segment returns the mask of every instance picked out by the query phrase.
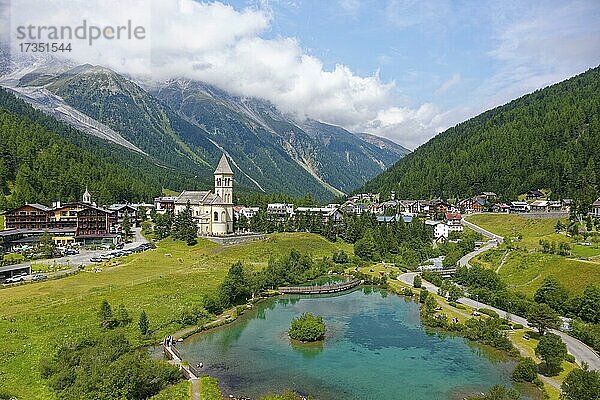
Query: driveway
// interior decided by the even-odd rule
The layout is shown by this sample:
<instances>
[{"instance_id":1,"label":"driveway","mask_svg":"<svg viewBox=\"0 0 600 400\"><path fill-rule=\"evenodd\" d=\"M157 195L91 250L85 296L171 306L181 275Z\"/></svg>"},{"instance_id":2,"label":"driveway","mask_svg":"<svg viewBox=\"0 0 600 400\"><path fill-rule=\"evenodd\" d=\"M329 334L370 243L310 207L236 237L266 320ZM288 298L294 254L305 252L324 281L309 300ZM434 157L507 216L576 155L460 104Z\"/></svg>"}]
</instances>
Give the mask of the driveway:
<instances>
[{"instance_id":1,"label":"driveway","mask_svg":"<svg viewBox=\"0 0 600 400\"><path fill-rule=\"evenodd\" d=\"M550 332L559 335L565 343L570 354L573 355L579 364L587 363L590 369L596 370L600 370L600 356L591 348L579 340L563 332L556 330L550 330ZM514 322L521 324L525 327L529 327L528 321L524 318L507 312L472 299L462 297L456 301L475 309L484 308L494 310L500 317L509 319ZM414 278L418 273L412 272L399 275L398 279L403 282L412 286ZM423 280L422 285L430 292L438 294L438 287L428 282Z\"/></svg>"},{"instance_id":2,"label":"driveway","mask_svg":"<svg viewBox=\"0 0 600 400\"><path fill-rule=\"evenodd\" d=\"M81 250L79 254L74 255L42 260L36 260L16 265L14 266L29 266L33 263L35 264L50 265L54 264L65 265L70 267L62 270L45 274L51 277L58 277L72 273L77 270L81 266L87 266L93 264L90 260L93 257L97 257L112 251L110 250ZM125 245L124 250L131 249L140 245L140 244L148 242L141 233L141 228L133 228L133 242ZM31 279L30 275L27 279Z\"/></svg>"}]
</instances>

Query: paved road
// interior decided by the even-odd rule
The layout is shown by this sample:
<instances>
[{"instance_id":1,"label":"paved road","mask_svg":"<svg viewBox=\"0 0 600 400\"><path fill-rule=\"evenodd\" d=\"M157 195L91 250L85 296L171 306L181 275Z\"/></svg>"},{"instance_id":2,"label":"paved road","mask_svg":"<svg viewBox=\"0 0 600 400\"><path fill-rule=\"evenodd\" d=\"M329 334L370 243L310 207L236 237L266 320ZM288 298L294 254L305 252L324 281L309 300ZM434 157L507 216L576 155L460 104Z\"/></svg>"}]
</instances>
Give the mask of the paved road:
<instances>
[{"instance_id":1,"label":"paved road","mask_svg":"<svg viewBox=\"0 0 600 400\"><path fill-rule=\"evenodd\" d=\"M600 356L591 348L577 339L572 337L565 333L557 330L551 330L549 331L560 336L565 343L570 354L572 354L580 364L587 363L590 369L600 370ZM483 303L467 298L462 297L456 301L460 303L476 309L482 308L486 308L496 311L501 318L508 318L512 321L521 324L526 327L529 327L528 321L524 318L507 312ZM412 285L414 278L418 273L413 272L401 274L398 279L407 284ZM438 287L428 282L423 280L422 284L429 292L438 293Z\"/></svg>"},{"instance_id":2,"label":"paved road","mask_svg":"<svg viewBox=\"0 0 600 400\"><path fill-rule=\"evenodd\" d=\"M93 264L90 260L93 257L98 257L104 254L111 252L111 250L81 250L79 254L74 255L42 260L36 260L20 264L17 265L22 266L30 266L32 263L37 264L49 265L56 264L69 266L69 268L51 273L46 273L47 276L52 277L56 277L69 274L74 272L81 266L87 266ZM134 233L134 237L132 242L125 245L123 249L131 249L140 245L140 244L148 242L141 233L141 228L133 228ZM31 279L31 276L27 276L26 280Z\"/></svg>"},{"instance_id":3,"label":"paved road","mask_svg":"<svg viewBox=\"0 0 600 400\"><path fill-rule=\"evenodd\" d=\"M469 269L471 266L469 263L470 260L475 257L486 251L498 246L497 242L494 240L488 243L480 248L463 256L458 262L460 267L461 266L467 266Z\"/></svg>"},{"instance_id":4,"label":"paved road","mask_svg":"<svg viewBox=\"0 0 600 400\"><path fill-rule=\"evenodd\" d=\"M463 218L461 221L462 225L470 228L493 240L495 240L499 243L503 243L503 237L500 236L486 230L468 221Z\"/></svg>"}]
</instances>

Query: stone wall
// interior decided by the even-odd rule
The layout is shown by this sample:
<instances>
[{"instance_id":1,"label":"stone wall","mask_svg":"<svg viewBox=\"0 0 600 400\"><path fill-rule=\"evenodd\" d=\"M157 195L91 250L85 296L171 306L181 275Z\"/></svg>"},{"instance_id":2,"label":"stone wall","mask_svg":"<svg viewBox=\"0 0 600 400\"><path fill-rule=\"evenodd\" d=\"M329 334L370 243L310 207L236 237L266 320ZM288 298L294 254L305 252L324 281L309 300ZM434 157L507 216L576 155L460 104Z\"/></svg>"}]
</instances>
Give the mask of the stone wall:
<instances>
[{"instance_id":1,"label":"stone wall","mask_svg":"<svg viewBox=\"0 0 600 400\"><path fill-rule=\"evenodd\" d=\"M218 236L208 236L207 239L213 242L223 245L235 245L264 239L266 235L262 234L242 234L238 235Z\"/></svg>"}]
</instances>

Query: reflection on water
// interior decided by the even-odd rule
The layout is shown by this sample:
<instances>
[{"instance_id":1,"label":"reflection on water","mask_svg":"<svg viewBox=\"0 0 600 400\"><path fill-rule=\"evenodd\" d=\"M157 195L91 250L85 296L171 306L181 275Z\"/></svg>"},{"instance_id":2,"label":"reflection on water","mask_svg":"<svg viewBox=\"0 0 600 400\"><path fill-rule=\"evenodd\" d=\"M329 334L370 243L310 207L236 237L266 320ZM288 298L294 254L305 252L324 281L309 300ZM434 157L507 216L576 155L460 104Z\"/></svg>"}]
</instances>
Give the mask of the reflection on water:
<instances>
[{"instance_id":1,"label":"reflection on water","mask_svg":"<svg viewBox=\"0 0 600 400\"><path fill-rule=\"evenodd\" d=\"M290 389L302 394L310 393L316 399L412 399L416 400L451 399L459 395L484 391L495 383L510 385L510 376L514 363L504 357L489 358L480 347L469 343L461 338L428 332L421 325L417 304L376 288L364 287L342 295L298 296L285 296L265 301L234 323L190 338L178 346L186 359L194 363L203 362L205 373L219 378L224 394L246 395L255 398L270 392L281 392ZM325 342L307 345L290 342L287 333L291 320L304 312L322 315L327 326Z\"/></svg>"}]
</instances>

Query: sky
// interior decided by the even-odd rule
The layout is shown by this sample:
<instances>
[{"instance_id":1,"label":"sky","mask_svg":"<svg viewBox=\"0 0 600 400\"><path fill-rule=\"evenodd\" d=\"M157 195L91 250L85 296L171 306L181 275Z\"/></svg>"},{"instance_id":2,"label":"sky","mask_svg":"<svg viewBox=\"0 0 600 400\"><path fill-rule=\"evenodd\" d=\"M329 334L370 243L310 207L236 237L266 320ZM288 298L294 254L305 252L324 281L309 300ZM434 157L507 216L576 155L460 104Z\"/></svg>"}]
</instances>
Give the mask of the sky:
<instances>
[{"instance_id":1,"label":"sky","mask_svg":"<svg viewBox=\"0 0 600 400\"><path fill-rule=\"evenodd\" d=\"M147 35L144 41L99 39L93 46L76 44L78 49L68 56L76 61L105 65L120 72L155 80L183 77L205 81L238 95L264 98L299 119L312 118L342 126L352 131L377 134L412 149L444 130L481 112L600 65L600 1L555 1L353 0L243 0L216 2L199 2L192 0L94 0L83 2L60 0L0 0L9 5L10 31L13 48L20 42L14 37L16 27L25 24L81 24L82 19L101 26L121 24L129 20L146 28Z\"/></svg>"}]
</instances>

